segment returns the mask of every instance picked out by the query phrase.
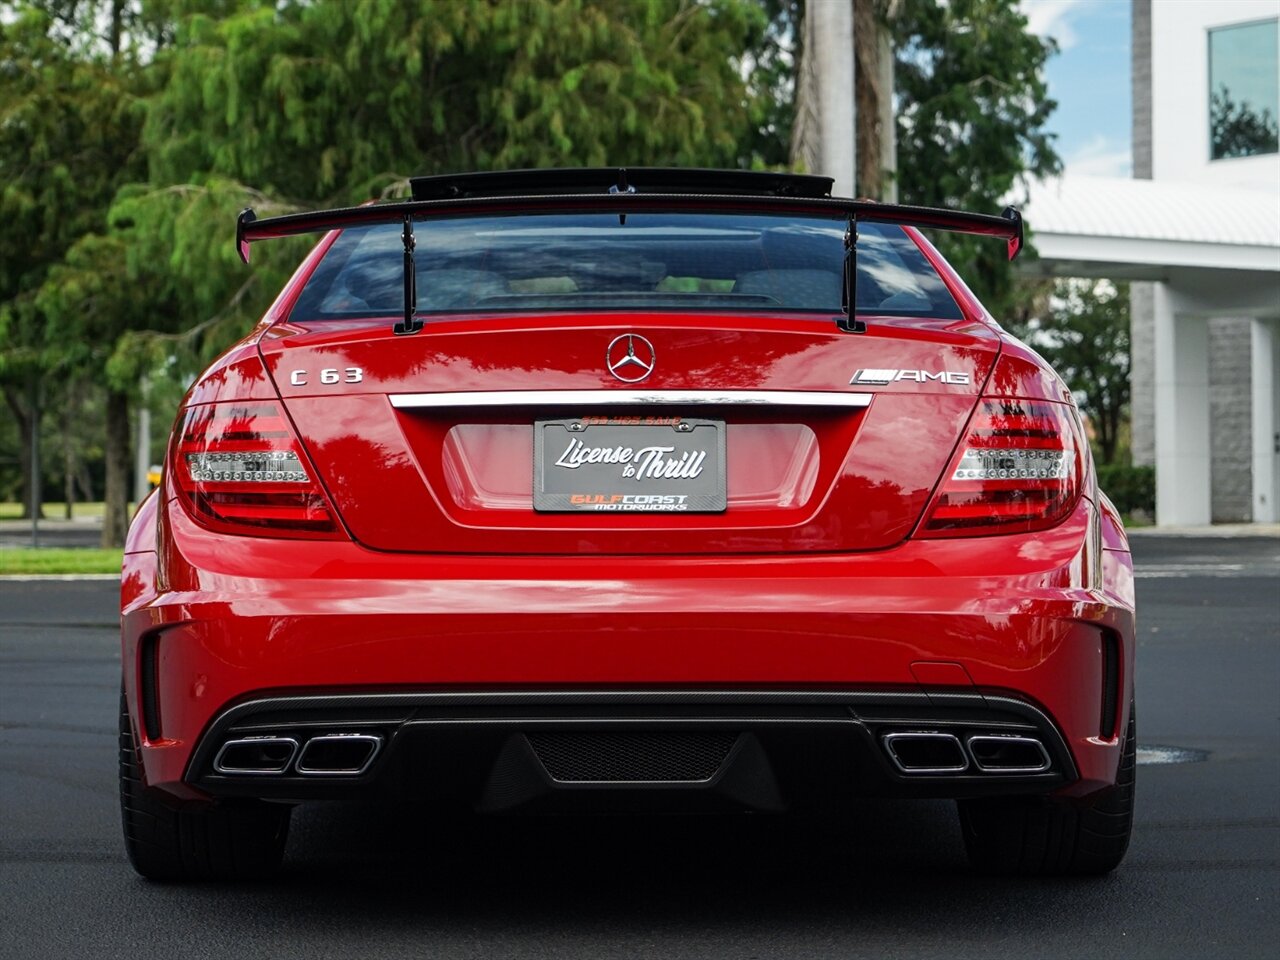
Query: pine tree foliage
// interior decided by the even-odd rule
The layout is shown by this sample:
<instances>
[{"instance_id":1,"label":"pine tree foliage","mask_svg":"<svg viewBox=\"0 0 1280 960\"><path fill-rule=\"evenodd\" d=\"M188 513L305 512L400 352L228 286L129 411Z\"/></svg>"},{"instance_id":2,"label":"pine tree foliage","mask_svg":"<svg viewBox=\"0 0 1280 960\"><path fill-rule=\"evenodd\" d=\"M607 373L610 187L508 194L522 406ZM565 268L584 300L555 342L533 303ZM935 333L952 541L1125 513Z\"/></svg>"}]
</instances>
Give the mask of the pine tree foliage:
<instances>
[{"instance_id":1,"label":"pine tree foliage","mask_svg":"<svg viewBox=\"0 0 1280 960\"><path fill-rule=\"evenodd\" d=\"M169 58L172 80L152 105L146 131L154 183L181 183L204 174L243 181L270 195L306 203L359 201L379 194L387 185L413 174L563 165L746 165L740 150L753 108L737 63L746 44L768 26L761 8L749 0L653 0L643 3L615 3L604 0L453 0L360 0L308 3L244 3L242 11L222 18L193 15L180 22Z\"/></svg>"},{"instance_id":2,"label":"pine tree foliage","mask_svg":"<svg viewBox=\"0 0 1280 960\"><path fill-rule=\"evenodd\" d=\"M105 228L105 210L119 186L145 174L138 141L143 119L141 77L130 51L125 49L118 6L68 0L48 0L0 7L0 220L6 227L0 234L0 392L18 427L19 486L27 515L34 500L30 477L30 451L38 437L43 409L64 400L56 394L75 390L79 381L89 376L84 344L75 340L77 317L46 314L38 304L39 292L76 237Z\"/></svg>"},{"instance_id":3,"label":"pine tree foliage","mask_svg":"<svg viewBox=\"0 0 1280 960\"><path fill-rule=\"evenodd\" d=\"M58 363L56 340L51 344L45 334L50 318L39 313L34 304L37 291L77 237L106 227L105 212L118 188L145 173L137 143L144 115L137 75L128 59L79 50L76 40L59 38L56 19L37 7L25 7L13 22L0 22L0 73L4 93L0 105L0 217L6 228L0 232L0 380Z\"/></svg>"}]
</instances>

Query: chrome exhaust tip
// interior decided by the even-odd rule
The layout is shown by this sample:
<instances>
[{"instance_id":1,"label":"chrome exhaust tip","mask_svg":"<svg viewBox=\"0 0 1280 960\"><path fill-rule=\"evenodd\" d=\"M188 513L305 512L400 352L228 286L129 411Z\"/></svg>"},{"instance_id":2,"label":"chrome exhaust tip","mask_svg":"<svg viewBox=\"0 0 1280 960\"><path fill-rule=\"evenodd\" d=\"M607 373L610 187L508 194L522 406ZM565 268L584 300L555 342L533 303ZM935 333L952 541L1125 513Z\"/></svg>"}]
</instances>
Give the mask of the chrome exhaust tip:
<instances>
[{"instance_id":1,"label":"chrome exhaust tip","mask_svg":"<svg viewBox=\"0 0 1280 960\"><path fill-rule=\"evenodd\" d=\"M310 776L358 776L364 773L373 762L382 745L382 737L374 734L348 733L334 733L309 738L303 748L296 767L298 773Z\"/></svg>"},{"instance_id":2,"label":"chrome exhaust tip","mask_svg":"<svg viewBox=\"0 0 1280 960\"><path fill-rule=\"evenodd\" d=\"M1040 740L1033 737L1010 734L982 734L969 736L966 745L976 767L984 773L1027 774L1048 771L1052 765L1050 755Z\"/></svg>"},{"instance_id":3,"label":"chrome exhaust tip","mask_svg":"<svg viewBox=\"0 0 1280 960\"><path fill-rule=\"evenodd\" d=\"M226 775L280 775L288 769L298 751L299 745L294 738L265 735L228 740L222 745L213 763L214 771Z\"/></svg>"},{"instance_id":4,"label":"chrome exhaust tip","mask_svg":"<svg viewBox=\"0 0 1280 960\"><path fill-rule=\"evenodd\" d=\"M958 738L953 734L934 731L901 731L883 734L882 739L883 747L894 764L901 772L909 774L957 774L969 769L969 760Z\"/></svg>"}]
</instances>

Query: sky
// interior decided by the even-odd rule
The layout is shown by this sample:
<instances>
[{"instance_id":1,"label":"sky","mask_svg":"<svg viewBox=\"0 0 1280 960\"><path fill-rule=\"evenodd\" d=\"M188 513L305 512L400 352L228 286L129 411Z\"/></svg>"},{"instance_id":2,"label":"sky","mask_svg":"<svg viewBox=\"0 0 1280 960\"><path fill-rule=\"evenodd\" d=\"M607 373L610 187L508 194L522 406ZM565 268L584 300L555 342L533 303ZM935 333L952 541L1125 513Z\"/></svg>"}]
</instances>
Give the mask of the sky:
<instances>
[{"instance_id":1,"label":"sky","mask_svg":"<svg viewBox=\"0 0 1280 960\"><path fill-rule=\"evenodd\" d=\"M1067 173L1076 175L1128 177L1131 173L1130 0L1021 0L1032 32L1056 39L1060 50L1045 66L1049 95L1059 103L1046 127L1058 136L1056 147Z\"/></svg>"}]
</instances>

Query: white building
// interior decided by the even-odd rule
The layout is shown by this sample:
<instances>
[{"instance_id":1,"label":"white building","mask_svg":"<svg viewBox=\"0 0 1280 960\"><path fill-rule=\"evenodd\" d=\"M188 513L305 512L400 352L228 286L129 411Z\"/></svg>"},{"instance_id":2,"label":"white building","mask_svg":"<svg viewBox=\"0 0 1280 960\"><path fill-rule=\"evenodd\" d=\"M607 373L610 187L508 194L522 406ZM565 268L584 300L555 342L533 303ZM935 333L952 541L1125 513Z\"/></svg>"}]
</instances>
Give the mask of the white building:
<instances>
[{"instance_id":1,"label":"white building","mask_svg":"<svg viewBox=\"0 0 1280 960\"><path fill-rule=\"evenodd\" d=\"M1043 271L1062 276L1098 276L1133 280L1133 450L1135 462L1156 465L1158 524L1191 525L1222 521L1280 522L1280 144L1277 133L1280 104L1280 0L1133 0L1134 180L1064 179L1034 189L1027 209Z\"/></svg>"}]
</instances>

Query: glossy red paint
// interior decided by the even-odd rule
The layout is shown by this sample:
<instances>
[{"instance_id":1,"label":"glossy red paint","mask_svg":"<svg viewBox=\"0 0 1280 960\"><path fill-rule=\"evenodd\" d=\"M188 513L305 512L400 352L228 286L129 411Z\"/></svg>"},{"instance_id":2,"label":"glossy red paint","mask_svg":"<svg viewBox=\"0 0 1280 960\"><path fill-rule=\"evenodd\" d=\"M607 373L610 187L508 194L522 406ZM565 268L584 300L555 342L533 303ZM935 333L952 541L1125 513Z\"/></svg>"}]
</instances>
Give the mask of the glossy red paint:
<instances>
[{"instance_id":1,"label":"glossy red paint","mask_svg":"<svg viewBox=\"0 0 1280 960\"><path fill-rule=\"evenodd\" d=\"M260 327L255 332L230 348L190 387L182 405L185 409L197 405L236 400L275 400L278 396L267 373L258 350L258 341L266 327Z\"/></svg>"},{"instance_id":2,"label":"glossy red paint","mask_svg":"<svg viewBox=\"0 0 1280 960\"><path fill-rule=\"evenodd\" d=\"M702 553L879 549L902 541L916 524L995 357L999 340L988 327L970 322L918 322L881 317L864 337L838 333L829 318L622 315L547 317L525 322L514 336L508 319L440 320L415 339L396 338L384 323L295 325L296 335L264 344L263 353L295 424L353 538L375 549L423 552L513 553ZM725 515L561 515L533 513L528 426L538 413L533 408L394 410L388 394L490 390L576 390L618 387L601 360L610 341L622 331L635 331L660 346L656 369L643 385L647 391L697 389L708 384L726 390L849 390L849 380L864 366L962 373L966 384L900 382L879 390L867 410L775 409L734 411L728 426L738 470L729 472L729 497L740 502ZM802 501L760 506L746 502L760 481L752 464L768 452L751 444L766 423L810 431L818 441L817 475ZM510 495L505 509L482 508L464 487L482 478L453 471L461 430L482 425L520 437L508 446L490 448L478 471L520 479L506 487ZM359 384L321 385L316 372L323 369L363 371Z\"/></svg>"},{"instance_id":3,"label":"glossy red paint","mask_svg":"<svg viewBox=\"0 0 1280 960\"><path fill-rule=\"evenodd\" d=\"M987 388L988 395L1004 398L1018 398L1034 400L1046 400L1075 405L1070 390L1057 374L1036 352L1008 334L1001 334L1001 353Z\"/></svg>"},{"instance_id":4,"label":"glossy red paint","mask_svg":"<svg viewBox=\"0 0 1280 960\"><path fill-rule=\"evenodd\" d=\"M1071 403L1062 383L1035 354L1000 332L956 275L917 234L967 316L951 323L869 317L867 335L842 334L826 317L621 314L440 318L414 337L394 337L386 320L293 324L284 318L333 236L318 244L255 333L226 354L191 389L183 407L247 399L280 400L340 519L344 539L308 542L277 534L231 535L202 527L177 498L171 478L141 507L130 534L122 588L122 657L129 710L140 717L139 652L143 636L157 636L163 739L144 739L140 750L148 784L187 798L199 796L184 781L195 744L222 710L261 693L494 688L707 687L926 690L969 689L1011 695L1043 708L1063 734L1080 775L1060 792L1081 797L1115 782L1121 741L1098 736L1105 632L1119 638L1122 692L1133 690L1133 571L1119 518L1090 478L1066 519L1046 531L928 540L913 535L953 456L964 426L981 396ZM681 517L537 514L528 507L524 479L501 488L501 479L527 467L531 407L421 412L394 409L390 393L622 388L603 367L608 341L629 331L654 342L659 365L644 388L863 391L875 394L866 409L721 412L740 451L729 472L730 511ZM752 459L781 435L810 444L811 478L803 495L751 501L751 490L783 488L750 476ZM968 384L897 382L871 387L849 385L859 368L950 370L967 374ZM318 370L361 369L359 383L320 384ZM469 458L484 462L470 474L458 466ZM507 499L486 503L495 486Z\"/></svg>"},{"instance_id":5,"label":"glossy red paint","mask_svg":"<svg viewBox=\"0 0 1280 960\"><path fill-rule=\"evenodd\" d=\"M261 346L264 361L286 403L297 398L420 392L624 388L605 368L605 352L619 331L644 335L657 347L657 366L643 384L645 390L697 389L711 385L719 389L831 390L847 388L856 370L868 366L948 370L967 374L970 383L897 384L899 388L943 395L976 395L1000 349L1000 338L989 326L969 320L926 320L871 316L867 333L854 337L837 330L829 314L750 315L608 312L510 317L486 314L434 318L421 335L397 338L386 319L281 324ZM359 383L321 384L317 373L324 367L342 371L354 367L364 371ZM291 382L295 369L311 373L304 386Z\"/></svg>"},{"instance_id":6,"label":"glossy red paint","mask_svg":"<svg viewBox=\"0 0 1280 960\"><path fill-rule=\"evenodd\" d=\"M123 623L125 663L136 664L138 637L158 631L164 740L143 746L148 781L181 794L185 766L196 740L219 710L253 692L314 690L725 684L754 687L919 688L911 664L922 660L961 663L981 690L1014 693L1042 706L1062 725L1082 776L1069 791L1085 794L1113 780L1119 741L1096 736L1102 628L1123 635L1124 684L1132 677L1132 575L1127 555L1094 548L1095 507L1086 500L1067 522L1047 533L956 541L910 541L889 551L841 556L705 558L558 558L401 556L370 551L356 544L249 538L229 552L222 537L199 528L170 500L163 558L165 589L147 588L157 573L154 553L128 555ZM127 672L132 701L136 701L136 671Z\"/></svg>"}]
</instances>

